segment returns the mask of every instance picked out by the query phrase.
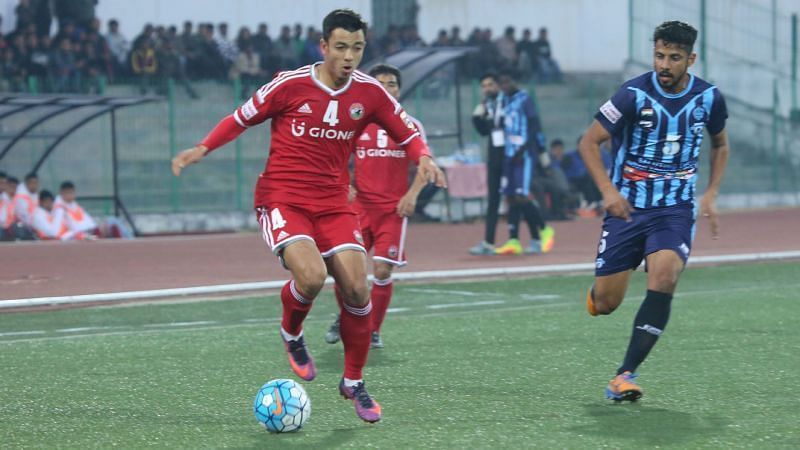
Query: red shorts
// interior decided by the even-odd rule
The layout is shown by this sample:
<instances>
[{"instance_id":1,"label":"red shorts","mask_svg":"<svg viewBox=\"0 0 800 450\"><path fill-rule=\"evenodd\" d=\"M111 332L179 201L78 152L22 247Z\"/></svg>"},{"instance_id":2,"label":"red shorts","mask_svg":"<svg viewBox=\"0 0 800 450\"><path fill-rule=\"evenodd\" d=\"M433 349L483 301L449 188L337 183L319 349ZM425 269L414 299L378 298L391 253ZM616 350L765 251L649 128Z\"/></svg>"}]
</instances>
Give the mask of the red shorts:
<instances>
[{"instance_id":1,"label":"red shorts","mask_svg":"<svg viewBox=\"0 0 800 450\"><path fill-rule=\"evenodd\" d=\"M324 259L343 250L354 250L366 252L357 214L347 205L333 207L329 206L289 205L276 203L268 207L257 208L256 213L262 231L262 235L274 254L280 257L283 249L291 243L301 240L309 240L315 243Z\"/></svg>"},{"instance_id":2,"label":"red shorts","mask_svg":"<svg viewBox=\"0 0 800 450\"><path fill-rule=\"evenodd\" d=\"M372 208L366 205L357 203L355 208L359 213L359 218L366 248L373 249L373 259L382 262L401 267L407 264L405 249L406 232L408 219L400 216L393 210L388 211L384 209Z\"/></svg>"}]
</instances>

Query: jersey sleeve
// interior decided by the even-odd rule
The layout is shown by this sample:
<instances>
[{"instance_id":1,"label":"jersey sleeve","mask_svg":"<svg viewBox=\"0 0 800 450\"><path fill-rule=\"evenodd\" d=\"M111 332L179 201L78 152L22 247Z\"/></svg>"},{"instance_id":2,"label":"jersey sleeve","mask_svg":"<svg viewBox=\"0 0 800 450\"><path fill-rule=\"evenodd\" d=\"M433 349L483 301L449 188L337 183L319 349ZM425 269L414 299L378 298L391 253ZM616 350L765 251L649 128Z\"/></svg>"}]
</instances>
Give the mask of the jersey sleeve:
<instances>
[{"instance_id":1,"label":"jersey sleeve","mask_svg":"<svg viewBox=\"0 0 800 450\"><path fill-rule=\"evenodd\" d=\"M261 123L274 116L283 110L286 87L288 79L286 74L280 73L271 82L264 85L256 91L250 99L235 110L233 114L233 117L237 124L244 128L247 128Z\"/></svg>"},{"instance_id":2,"label":"jersey sleeve","mask_svg":"<svg viewBox=\"0 0 800 450\"><path fill-rule=\"evenodd\" d=\"M431 156L430 152L419 131L399 103L390 96L382 87L376 95L376 107L373 119L376 123L386 130L390 137L401 146L404 147L412 161L418 163L420 156Z\"/></svg>"},{"instance_id":3,"label":"jersey sleeve","mask_svg":"<svg viewBox=\"0 0 800 450\"><path fill-rule=\"evenodd\" d=\"M725 128L726 120L728 116L727 108L725 100L723 96L718 89L714 89L714 97L712 107L707 125L707 129L711 135L717 135Z\"/></svg>"},{"instance_id":4,"label":"jersey sleeve","mask_svg":"<svg viewBox=\"0 0 800 450\"><path fill-rule=\"evenodd\" d=\"M633 119L635 112L635 102L634 93L628 89L627 86L623 86L606 102L600 107L598 112L595 114L595 118L612 136L623 130L626 124Z\"/></svg>"}]
</instances>

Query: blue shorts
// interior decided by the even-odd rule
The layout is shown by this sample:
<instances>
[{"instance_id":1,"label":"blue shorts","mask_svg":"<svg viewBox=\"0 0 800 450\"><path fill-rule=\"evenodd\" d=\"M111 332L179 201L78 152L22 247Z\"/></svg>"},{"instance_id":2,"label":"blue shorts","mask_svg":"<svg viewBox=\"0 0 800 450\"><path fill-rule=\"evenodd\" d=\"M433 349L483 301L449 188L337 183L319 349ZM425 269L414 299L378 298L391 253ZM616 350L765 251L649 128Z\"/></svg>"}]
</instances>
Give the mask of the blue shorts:
<instances>
[{"instance_id":1,"label":"blue shorts","mask_svg":"<svg viewBox=\"0 0 800 450\"><path fill-rule=\"evenodd\" d=\"M529 196L533 172L533 160L526 155L520 162L515 163L512 158L506 158L503 163L503 174L501 179L500 188L502 194L508 196L516 195L525 196Z\"/></svg>"},{"instance_id":2,"label":"blue shorts","mask_svg":"<svg viewBox=\"0 0 800 450\"><path fill-rule=\"evenodd\" d=\"M604 221L596 259L595 276L603 276L637 268L646 256L660 250L674 250L686 264L689 257L694 233L696 214L694 204L688 203L674 206L650 209L636 209L631 215L631 221L627 222L623 219L607 215Z\"/></svg>"}]
</instances>

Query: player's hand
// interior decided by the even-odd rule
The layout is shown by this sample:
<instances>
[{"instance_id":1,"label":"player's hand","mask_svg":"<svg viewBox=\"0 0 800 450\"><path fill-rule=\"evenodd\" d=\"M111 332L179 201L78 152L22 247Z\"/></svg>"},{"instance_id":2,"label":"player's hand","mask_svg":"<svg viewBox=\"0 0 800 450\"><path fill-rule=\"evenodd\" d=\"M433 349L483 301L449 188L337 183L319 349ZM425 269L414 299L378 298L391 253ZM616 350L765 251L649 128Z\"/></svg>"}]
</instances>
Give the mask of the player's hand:
<instances>
[{"instance_id":1,"label":"player's hand","mask_svg":"<svg viewBox=\"0 0 800 450\"><path fill-rule=\"evenodd\" d=\"M348 202L351 203L354 201L358 193L357 189L352 185L349 185L348 198Z\"/></svg>"},{"instance_id":2,"label":"player's hand","mask_svg":"<svg viewBox=\"0 0 800 450\"><path fill-rule=\"evenodd\" d=\"M419 161L418 170L422 177L429 182L435 183L435 185L441 188L446 188L447 185L445 176L443 172L436 164L430 156L422 156Z\"/></svg>"},{"instance_id":3,"label":"player's hand","mask_svg":"<svg viewBox=\"0 0 800 450\"><path fill-rule=\"evenodd\" d=\"M399 201L396 207L396 211L399 216L404 217L409 217L413 215L416 207L417 199L417 195L412 195L412 193L406 193Z\"/></svg>"},{"instance_id":4,"label":"player's hand","mask_svg":"<svg viewBox=\"0 0 800 450\"><path fill-rule=\"evenodd\" d=\"M191 164L197 163L199 161L204 157L207 151L206 147L202 145L199 145L192 148L182 151L172 159L172 171L175 176L180 176L182 170Z\"/></svg>"},{"instance_id":5,"label":"player's hand","mask_svg":"<svg viewBox=\"0 0 800 450\"><path fill-rule=\"evenodd\" d=\"M718 211L716 205L716 195L707 192L702 198L700 204L700 210L703 217L708 218L711 229L712 239L719 239L719 228Z\"/></svg>"},{"instance_id":6,"label":"player's hand","mask_svg":"<svg viewBox=\"0 0 800 450\"><path fill-rule=\"evenodd\" d=\"M610 215L621 218L627 221L631 220L632 207L626 198L622 197L618 190L613 188L606 192L603 193L603 207Z\"/></svg>"}]
</instances>

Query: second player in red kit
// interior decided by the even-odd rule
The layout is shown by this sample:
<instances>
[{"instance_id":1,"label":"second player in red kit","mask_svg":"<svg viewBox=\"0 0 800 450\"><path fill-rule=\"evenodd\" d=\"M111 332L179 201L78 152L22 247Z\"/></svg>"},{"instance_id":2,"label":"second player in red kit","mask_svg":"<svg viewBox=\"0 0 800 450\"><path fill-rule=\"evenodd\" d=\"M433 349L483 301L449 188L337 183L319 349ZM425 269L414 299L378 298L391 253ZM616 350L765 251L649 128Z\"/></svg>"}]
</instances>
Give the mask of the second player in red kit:
<instances>
[{"instance_id":1,"label":"second player in red kit","mask_svg":"<svg viewBox=\"0 0 800 450\"><path fill-rule=\"evenodd\" d=\"M417 196L428 181L421 177L415 177L409 189L408 174L411 162L408 151L403 146L392 139L387 131L374 122L366 128L357 141L354 152L354 183L351 192L354 197L354 207L358 212L366 249L373 250L373 273L374 279L371 291L373 325L370 344L374 349L383 347L380 331L381 326L392 297L392 272L395 267L401 267L406 264L405 249L408 217L414 213ZM370 69L369 74L377 79L393 98L399 99L401 84L401 73L395 66L380 64ZM338 315L325 336L326 342L335 344L340 338L340 319ZM412 117L406 116L414 124L425 142L425 136L422 124ZM337 300L341 303L343 298L337 286Z\"/></svg>"}]
</instances>

